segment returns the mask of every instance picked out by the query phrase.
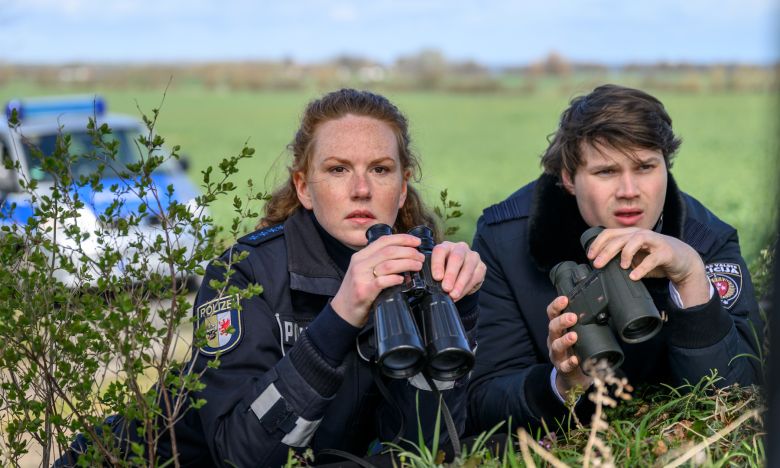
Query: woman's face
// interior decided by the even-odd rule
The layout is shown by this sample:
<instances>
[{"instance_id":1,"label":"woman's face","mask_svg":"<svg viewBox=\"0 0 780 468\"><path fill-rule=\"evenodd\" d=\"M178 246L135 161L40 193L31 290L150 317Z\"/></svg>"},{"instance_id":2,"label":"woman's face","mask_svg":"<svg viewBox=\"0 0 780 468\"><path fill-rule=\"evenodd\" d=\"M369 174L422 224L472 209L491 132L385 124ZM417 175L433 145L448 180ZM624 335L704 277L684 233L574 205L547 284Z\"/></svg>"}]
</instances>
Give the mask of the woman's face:
<instances>
[{"instance_id":1,"label":"woman's face","mask_svg":"<svg viewBox=\"0 0 780 468\"><path fill-rule=\"evenodd\" d=\"M367 245L365 234L368 227L378 223L394 225L398 211L406 199L408 172L401 167L396 136L388 124L372 118L348 114L344 117L321 124L314 133L314 145L308 173L297 172L292 175L299 200L306 209L313 210L316 219L327 232L345 245L357 250Z\"/></svg>"}]
</instances>

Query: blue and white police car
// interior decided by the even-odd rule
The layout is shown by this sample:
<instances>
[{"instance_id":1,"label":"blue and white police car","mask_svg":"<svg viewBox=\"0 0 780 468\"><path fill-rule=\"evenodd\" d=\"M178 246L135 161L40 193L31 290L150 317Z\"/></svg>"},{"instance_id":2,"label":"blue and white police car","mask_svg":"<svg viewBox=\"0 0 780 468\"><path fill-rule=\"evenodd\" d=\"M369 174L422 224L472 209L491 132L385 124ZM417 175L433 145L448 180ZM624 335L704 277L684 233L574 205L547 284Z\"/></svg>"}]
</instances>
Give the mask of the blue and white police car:
<instances>
[{"instance_id":1,"label":"blue and white police car","mask_svg":"<svg viewBox=\"0 0 780 468\"><path fill-rule=\"evenodd\" d=\"M16 168L10 169L0 164L0 223L8 225L25 225L34 214L34 200L39 196L50 193L54 182L51 173L46 171L33 148L41 151L37 154L52 155L60 135L70 135L69 151L70 155L85 155L99 151L93 145L93 136L87 130L88 119L92 116L98 126L106 123L112 130L108 137L116 142L118 150L113 163L121 165L139 161L144 150L137 145L139 136L149 133L141 120L130 116L107 113L106 101L97 96L64 96L66 97L13 100L7 103L4 116L0 117L0 155L4 161L10 160ZM133 227L129 235L103 236L102 244L94 234L78 244L67 232L67 226L59 226L50 233L62 252L79 252L70 257L77 267L84 265L80 253L93 260L98 259L108 246L120 253L121 258L111 272L93 270L86 281L61 269L55 269L54 277L71 287L95 285L99 276L108 274L125 277L138 272L167 274L170 270L162 256L140 252L136 247L139 239L153 243L162 232L160 217L153 214L155 206L164 210L175 200L194 212L198 209L195 200L199 193L185 174L186 167L173 159L169 159L151 174L152 181L159 195L154 201L149 200L150 194L141 195L129 189L133 181L117 176L117 172L106 169L101 180L104 190L95 192L89 186L75 189L84 204L72 222L77 224L82 232L111 231L111 226L104 226L99 216L119 197L121 201L119 216L125 218L138 211L142 203L150 206L138 227ZM176 233L172 247L185 250L188 256L196 246L196 236L185 228ZM96 158L77 158L70 169L75 177L95 173L99 162ZM37 186L32 194L22 189L20 180L36 180ZM18 125L8 125L12 115L17 117ZM111 186L120 187L119 194L111 191ZM175 189L172 195L168 197L167 190L171 186Z\"/></svg>"}]
</instances>

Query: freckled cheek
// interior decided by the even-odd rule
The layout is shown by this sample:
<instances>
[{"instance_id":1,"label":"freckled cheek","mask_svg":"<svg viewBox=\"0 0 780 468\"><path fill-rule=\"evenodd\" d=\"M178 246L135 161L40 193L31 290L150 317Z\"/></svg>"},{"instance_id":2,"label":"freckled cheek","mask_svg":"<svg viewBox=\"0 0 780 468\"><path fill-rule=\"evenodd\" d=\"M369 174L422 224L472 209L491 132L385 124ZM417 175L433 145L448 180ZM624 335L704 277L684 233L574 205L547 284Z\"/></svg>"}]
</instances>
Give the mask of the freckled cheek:
<instances>
[{"instance_id":1,"label":"freckled cheek","mask_svg":"<svg viewBox=\"0 0 780 468\"><path fill-rule=\"evenodd\" d=\"M328 180L320 184L319 188L323 200L338 201L348 199L350 195L350 189L348 185L339 181Z\"/></svg>"}]
</instances>

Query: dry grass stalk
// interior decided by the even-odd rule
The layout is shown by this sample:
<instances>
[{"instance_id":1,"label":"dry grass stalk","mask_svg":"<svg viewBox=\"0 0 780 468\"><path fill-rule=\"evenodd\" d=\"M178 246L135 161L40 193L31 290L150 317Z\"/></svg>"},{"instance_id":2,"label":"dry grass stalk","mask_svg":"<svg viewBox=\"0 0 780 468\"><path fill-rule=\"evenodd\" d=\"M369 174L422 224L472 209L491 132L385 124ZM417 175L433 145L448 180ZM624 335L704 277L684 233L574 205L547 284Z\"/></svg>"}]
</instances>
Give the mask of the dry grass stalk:
<instances>
[{"instance_id":1,"label":"dry grass stalk","mask_svg":"<svg viewBox=\"0 0 780 468\"><path fill-rule=\"evenodd\" d=\"M684 454L675 460L665 466L665 468L673 468L681 465L691 459L703 450L715 442L738 428L745 422L750 419L759 417L761 409L754 409L744 414L734 421L716 433L701 442L690 449Z\"/></svg>"},{"instance_id":2,"label":"dry grass stalk","mask_svg":"<svg viewBox=\"0 0 780 468\"><path fill-rule=\"evenodd\" d=\"M568 468L569 466L543 448L522 428L518 428L517 431L521 451L525 465L529 467L534 467L536 466L530 454L529 447L545 461L555 468Z\"/></svg>"},{"instance_id":3,"label":"dry grass stalk","mask_svg":"<svg viewBox=\"0 0 780 468\"><path fill-rule=\"evenodd\" d=\"M612 455L611 448L598 437L599 432L606 432L609 426L604 414L604 406L608 406L613 408L617 406L617 398L624 400L631 399L630 393L633 389L626 378L617 378L607 362L602 360L594 363L590 362L586 363L585 371L592 376L594 390L589 394L589 398L594 402L596 409L591 421L591 427L583 458L583 467L587 468L591 465L605 467L614 467L614 459ZM615 388L610 395L610 385Z\"/></svg>"}]
</instances>

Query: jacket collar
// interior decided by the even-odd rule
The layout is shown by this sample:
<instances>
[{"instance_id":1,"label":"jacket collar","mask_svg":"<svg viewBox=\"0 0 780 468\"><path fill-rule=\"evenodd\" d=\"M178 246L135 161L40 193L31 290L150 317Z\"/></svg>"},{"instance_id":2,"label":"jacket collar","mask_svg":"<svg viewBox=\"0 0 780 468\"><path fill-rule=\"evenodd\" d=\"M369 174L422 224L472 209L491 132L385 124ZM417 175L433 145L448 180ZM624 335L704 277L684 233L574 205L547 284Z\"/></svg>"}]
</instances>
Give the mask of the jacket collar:
<instances>
[{"instance_id":1,"label":"jacket collar","mask_svg":"<svg viewBox=\"0 0 780 468\"><path fill-rule=\"evenodd\" d=\"M284 222L285 240L291 289L321 295L334 296L340 286L342 279L342 274L336 264L329 256L322 240L311 218L304 208L300 208Z\"/></svg>"},{"instance_id":2,"label":"jacket collar","mask_svg":"<svg viewBox=\"0 0 780 468\"><path fill-rule=\"evenodd\" d=\"M588 227L581 216L574 196L565 191L558 181L558 177L543 173L535 183L528 226L529 232L529 246L531 257L538 268L546 272L559 262L569 260L587 264L587 259L578 239ZM668 173L667 191L662 215L663 219L660 228L660 233L682 239L685 211L682 195L672 175Z\"/></svg>"}]
</instances>

